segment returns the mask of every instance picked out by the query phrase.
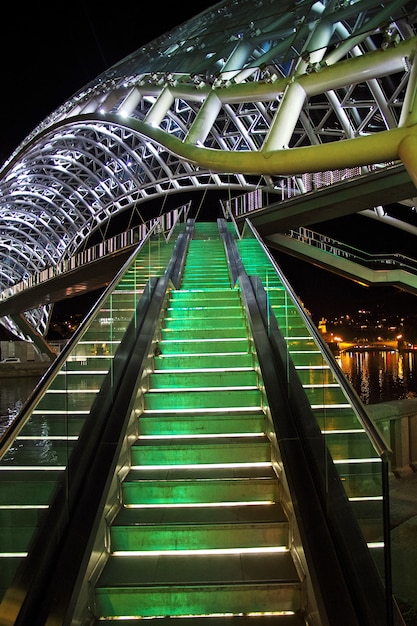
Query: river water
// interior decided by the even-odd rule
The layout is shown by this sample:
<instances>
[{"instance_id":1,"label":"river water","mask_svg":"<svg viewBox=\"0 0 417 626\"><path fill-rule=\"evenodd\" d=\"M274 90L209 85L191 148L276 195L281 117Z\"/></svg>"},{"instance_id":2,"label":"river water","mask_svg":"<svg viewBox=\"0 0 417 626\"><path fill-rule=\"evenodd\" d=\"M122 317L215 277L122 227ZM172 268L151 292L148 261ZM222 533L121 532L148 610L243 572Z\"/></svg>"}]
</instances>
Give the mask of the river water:
<instances>
[{"instance_id":1,"label":"river water","mask_svg":"<svg viewBox=\"0 0 417 626\"><path fill-rule=\"evenodd\" d=\"M417 396L417 353L411 353L399 354L395 352L371 351L367 352L349 352L337 357L337 361L342 370L360 397L364 404L374 404L387 401L402 399L412 396ZM28 398L38 381L40 377L22 377L18 378L1 379L0 384L0 435L15 417L24 402Z\"/></svg>"},{"instance_id":2,"label":"river water","mask_svg":"<svg viewBox=\"0 0 417 626\"><path fill-rule=\"evenodd\" d=\"M394 400L398 400L417 395L417 353L399 353L395 351L379 351L346 352L337 357L337 361L345 375L358 394L364 404L374 404Z\"/></svg>"},{"instance_id":3,"label":"river water","mask_svg":"<svg viewBox=\"0 0 417 626\"><path fill-rule=\"evenodd\" d=\"M20 410L23 404L29 397L39 380L40 376L23 376L25 377L7 378L0 379L0 434L2 434L9 424L13 421Z\"/></svg>"}]
</instances>

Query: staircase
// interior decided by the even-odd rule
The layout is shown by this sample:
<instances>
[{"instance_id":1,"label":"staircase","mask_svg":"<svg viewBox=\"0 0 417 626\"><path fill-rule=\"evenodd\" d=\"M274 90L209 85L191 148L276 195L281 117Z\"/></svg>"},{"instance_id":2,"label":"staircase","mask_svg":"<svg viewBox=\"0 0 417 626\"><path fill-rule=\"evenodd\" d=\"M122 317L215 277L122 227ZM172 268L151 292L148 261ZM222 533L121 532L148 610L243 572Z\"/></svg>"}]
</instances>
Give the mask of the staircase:
<instances>
[{"instance_id":1,"label":"staircase","mask_svg":"<svg viewBox=\"0 0 417 626\"><path fill-rule=\"evenodd\" d=\"M172 290L163 322L153 370L148 377L138 429L139 436L131 447L131 466L120 486L122 504L109 527L110 554L95 584L92 611L101 624L117 619L122 623L141 618L159 618L158 623L195 625L208 617L210 626L232 622L300 626L304 624L302 574L291 553L291 529L280 501L281 488L272 464L273 453L266 432L266 418L262 409L258 375L252 365L251 344L238 291L231 288L224 249L215 223L196 223L187 258L181 288Z\"/></svg>"}]
</instances>

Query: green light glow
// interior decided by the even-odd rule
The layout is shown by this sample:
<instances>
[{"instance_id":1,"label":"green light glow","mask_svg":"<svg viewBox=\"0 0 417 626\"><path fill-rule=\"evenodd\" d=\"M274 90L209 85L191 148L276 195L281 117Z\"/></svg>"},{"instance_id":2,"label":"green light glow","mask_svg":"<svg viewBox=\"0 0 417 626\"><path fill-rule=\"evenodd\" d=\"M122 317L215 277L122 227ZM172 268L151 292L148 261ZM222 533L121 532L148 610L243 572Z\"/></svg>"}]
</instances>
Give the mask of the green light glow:
<instances>
[{"instance_id":1,"label":"green light glow","mask_svg":"<svg viewBox=\"0 0 417 626\"><path fill-rule=\"evenodd\" d=\"M353 464L375 463L380 463L380 458L378 457L370 457L366 458L357 458L339 459L335 459L334 462L336 465L339 464L348 464L346 465Z\"/></svg>"},{"instance_id":2,"label":"green light glow","mask_svg":"<svg viewBox=\"0 0 417 626\"><path fill-rule=\"evenodd\" d=\"M273 616L291 616L295 615L295 611L277 611L273 612L269 612L231 613L230 612L226 613L194 614L181 614L174 616L177 618L185 618L189 619L196 618L222 618L245 617L253 618ZM145 616L129 615L122 615L124 616L110 617L105 618L109 621L136 620L140 621L156 620L166 618L166 615Z\"/></svg>"},{"instance_id":3,"label":"green light glow","mask_svg":"<svg viewBox=\"0 0 417 626\"><path fill-rule=\"evenodd\" d=\"M258 462L256 463L207 463L185 464L147 465L131 465L132 469L139 470L161 470L165 471L171 469L211 469L234 468L252 468L271 467L271 462Z\"/></svg>"},{"instance_id":4,"label":"green light glow","mask_svg":"<svg viewBox=\"0 0 417 626\"><path fill-rule=\"evenodd\" d=\"M12 465L0 465L0 471L8 470L19 471L37 471L35 472L44 471L63 471L67 468L64 466L60 466L56 465L50 466L33 466L25 465L19 466L11 464Z\"/></svg>"},{"instance_id":5,"label":"green light glow","mask_svg":"<svg viewBox=\"0 0 417 626\"><path fill-rule=\"evenodd\" d=\"M289 552L289 548L285 546L271 546L273 547L251 548L205 549L194 549L189 550L185 549L173 550L150 550L114 551L112 554L117 557L134 556L148 556L152 553L152 556L173 556L177 557L179 553L183 556L222 555L256 554L277 553L285 553Z\"/></svg>"},{"instance_id":6,"label":"green light glow","mask_svg":"<svg viewBox=\"0 0 417 626\"><path fill-rule=\"evenodd\" d=\"M210 502L201 502L179 503L149 503L151 504L141 503L125 504L126 508L132 509L163 508L169 509L172 508L178 509L179 508L207 508L230 507L255 506L266 505L266 506L275 504L275 501L271 500L257 500L253 501L232 501Z\"/></svg>"},{"instance_id":7,"label":"green light glow","mask_svg":"<svg viewBox=\"0 0 417 626\"><path fill-rule=\"evenodd\" d=\"M173 434L165 435L139 435L138 440L171 440L176 438L181 439L220 439L225 437L224 433L210 433L208 434L183 434L177 435ZM263 437L265 433L261 432L245 433L237 432L239 433L227 433L227 436L235 438L238 437L243 438L248 437Z\"/></svg>"}]
</instances>

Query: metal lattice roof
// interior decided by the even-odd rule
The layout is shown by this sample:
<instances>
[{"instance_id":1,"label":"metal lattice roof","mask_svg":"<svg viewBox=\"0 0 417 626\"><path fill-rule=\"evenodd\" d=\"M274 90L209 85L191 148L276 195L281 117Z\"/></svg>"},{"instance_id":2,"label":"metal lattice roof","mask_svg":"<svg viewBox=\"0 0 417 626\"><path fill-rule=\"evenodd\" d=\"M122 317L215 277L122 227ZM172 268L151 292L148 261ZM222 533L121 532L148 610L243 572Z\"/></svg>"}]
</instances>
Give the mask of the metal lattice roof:
<instances>
[{"instance_id":1,"label":"metal lattice roof","mask_svg":"<svg viewBox=\"0 0 417 626\"><path fill-rule=\"evenodd\" d=\"M280 190L288 177L349 167L386 166L401 160L412 174L414 158L411 146L416 118L416 11L414 2L366 0L313 1L279 0L224 0L126 57L85 86L38 125L11 156L0 172L0 293L31 275L74 255L97 232L104 232L115 216L139 210L145 220L149 203L204 190L244 192L263 187ZM25 313L32 324L44 333L51 309L45 307Z\"/></svg>"}]
</instances>

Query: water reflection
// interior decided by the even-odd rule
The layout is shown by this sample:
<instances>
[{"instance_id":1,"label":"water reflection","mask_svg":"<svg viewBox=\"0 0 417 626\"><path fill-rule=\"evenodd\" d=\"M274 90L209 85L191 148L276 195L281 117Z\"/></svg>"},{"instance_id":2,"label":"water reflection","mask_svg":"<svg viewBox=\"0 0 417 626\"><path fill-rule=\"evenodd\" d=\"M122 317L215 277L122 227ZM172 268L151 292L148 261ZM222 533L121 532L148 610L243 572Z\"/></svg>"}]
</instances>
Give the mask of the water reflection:
<instances>
[{"instance_id":1,"label":"water reflection","mask_svg":"<svg viewBox=\"0 0 417 626\"><path fill-rule=\"evenodd\" d=\"M30 376L14 378L4 378L0 379L0 436L6 429L12 423L19 412L23 404L28 398L35 387L39 380L39 376L34 377Z\"/></svg>"},{"instance_id":2,"label":"water reflection","mask_svg":"<svg viewBox=\"0 0 417 626\"><path fill-rule=\"evenodd\" d=\"M380 351L363 351L361 352L347 352L337 357L337 361L342 370L362 400L366 404L374 404L387 401L402 399L412 396L417 396L417 353L404 353ZM38 382L39 377L23 377L21 378L7 379L0 380L0 436L15 418L21 407Z\"/></svg>"},{"instance_id":3,"label":"water reflection","mask_svg":"<svg viewBox=\"0 0 417 626\"><path fill-rule=\"evenodd\" d=\"M337 357L338 364L362 400L366 404L374 404L394 400L398 400L417 395L417 381L416 377L417 359L417 353L399 353L395 351L363 351L359 352L346 352Z\"/></svg>"}]
</instances>

